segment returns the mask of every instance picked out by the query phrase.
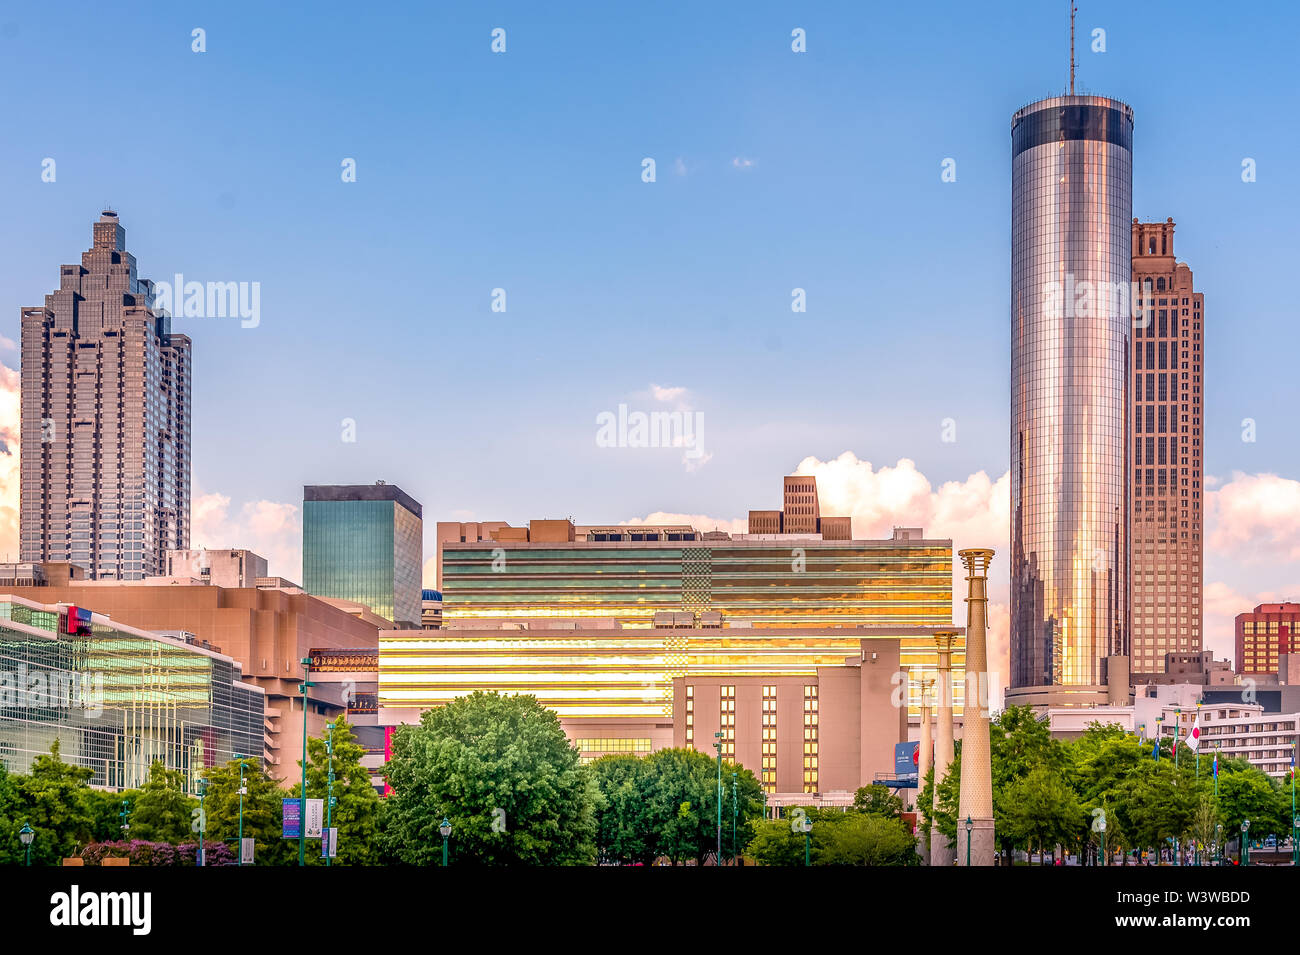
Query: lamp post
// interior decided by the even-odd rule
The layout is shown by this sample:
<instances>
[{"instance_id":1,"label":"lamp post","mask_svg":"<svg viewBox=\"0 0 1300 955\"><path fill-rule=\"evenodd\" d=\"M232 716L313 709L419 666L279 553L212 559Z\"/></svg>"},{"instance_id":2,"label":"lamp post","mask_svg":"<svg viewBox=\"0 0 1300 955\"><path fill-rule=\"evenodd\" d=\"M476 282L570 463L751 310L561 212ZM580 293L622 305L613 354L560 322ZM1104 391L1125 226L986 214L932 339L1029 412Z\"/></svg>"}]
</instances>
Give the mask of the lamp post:
<instances>
[{"instance_id":1,"label":"lamp post","mask_svg":"<svg viewBox=\"0 0 1300 955\"><path fill-rule=\"evenodd\" d=\"M810 868L810 835L812 828L812 824L811 820L805 817L802 823L802 827L805 837L805 866Z\"/></svg>"},{"instance_id":2,"label":"lamp post","mask_svg":"<svg viewBox=\"0 0 1300 955\"><path fill-rule=\"evenodd\" d=\"M245 783L246 755L235 753L235 758L239 760L240 770L240 779L238 792L239 798L238 839L238 865L243 866L243 824L244 798L247 792L247 788Z\"/></svg>"},{"instance_id":3,"label":"lamp post","mask_svg":"<svg viewBox=\"0 0 1300 955\"><path fill-rule=\"evenodd\" d=\"M722 829L722 786L721 767L722 741L723 733L719 731L714 734L715 738L714 747L717 753L717 805L716 852L715 865L721 865Z\"/></svg>"},{"instance_id":4,"label":"lamp post","mask_svg":"<svg viewBox=\"0 0 1300 955\"><path fill-rule=\"evenodd\" d=\"M130 827L128 821L131 811L129 799L123 799L121 803L121 810L119 811L120 827L122 834L122 838L125 839Z\"/></svg>"},{"instance_id":5,"label":"lamp post","mask_svg":"<svg viewBox=\"0 0 1300 955\"><path fill-rule=\"evenodd\" d=\"M1293 849L1293 865L1300 865L1300 846L1297 845L1297 839L1300 834L1300 815L1295 815L1293 819L1292 847Z\"/></svg>"},{"instance_id":6,"label":"lamp post","mask_svg":"<svg viewBox=\"0 0 1300 955\"><path fill-rule=\"evenodd\" d=\"M1106 832L1107 824L1104 816L1098 820L1098 828L1100 835L1100 845L1101 851L1100 866L1107 866L1108 858L1106 852Z\"/></svg>"},{"instance_id":7,"label":"lamp post","mask_svg":"<svg viewBox=\"0 0 1300 955\"><path fill-rule=\"evenodd\" d=\"M438 828L443 840L442 853L442 867L448 867L448 840L453 828L446 816Z\"/></svg>"},{"instance_id":8,"label":"lamp post","mask_svg":"<svg viewBox=\"0 0 1300 955\"><path fill-rule=\"evenodd\" d=\"M316 685L309 680L312 661L308 656L299 660L304 669L304 680L299 686L299 691L302 695L302 765L299 814L299 866L305 866L306 821L306 780L307 748L307 721L308 689Z\"/></svg>"},{"instance_id":9,"label":"lamp post","mask_svg":"<svg viewBox=\"0 0 1300 955\"><path fill-rule=\"evenodd\" d=\"M25 850L25 866L31 867L31 846L36 833L26 822L19 831L19 839Z\"/></svg>"},{"instance_id":10,"label":"lamp post","mask_svg":"<svg viewBox=\"0 0 1300 955\"><path fill-rule=\"evenodd\" d=\"M1216 824L1215 831L1215 854L1219 862L1222 863L1222 849L1223 845L1222 838L1222 824Z\"/></svg>"},{"instance_id":11,"label":"lamp post","mask_svg":"<svg viewBox=\"0 0 1300 955\"><path fill-rule=\"evenodd\" d=\"M326 831L325 835L327 843L331 842L332 833L330 832L332 820L332 809L335 801L332 793L335 777L332 760L333 748L332 738L336 723L331 722L326 725L327 731L327 751L328 767L326 813ZM328 868L331 864L331 858L327 851L325 863Z\"/></svg>"},{"instance_id":12,"label":"lamp post","mask_svg":"<svg viewBox=\"0 0 1300 955\"><path fill-rule=\"evenodd\" d=\"M733 820L733 861L737 856L737 821L738 813L737 790L737 784L738 772L732 772L732 798Z\"/></svg>"},{"instance_id":13,"label":"lamp post","mask_svg":"<svg viewBox=\"0 0 1300 955\"><path fill-rule=\"evenodd\" d=\"M967 867L970 868L971 846L971 837L974 825L972 817L969 814L965 822L965 828L967 836Z\"/></svg>"},{"instance_id":14,"label":"lamp post","mask_svg":"<svg viewBox=\"0 0 1300 955\"><path fill-rule=\"evenodd\" d=\"M206 861L205 841L206 829L206 823L204 803L208 781L205 777L198 780L199 786L198 794L200 799L199 818L199 841L197 866L204 866Z\"/></svg>"},{"instance_id":15,"label":"lamp post","mask_svg":"<svg viewBox=\"0 0 1300 955\"><path fill-rule=\"evenodd\" d=\"M1243 866L1249 866L1249 846L1248 835L1250 827L1250 821L1247 819L1241 823L1241 845L1239 855Z\"/></svg>"}]
</instances>

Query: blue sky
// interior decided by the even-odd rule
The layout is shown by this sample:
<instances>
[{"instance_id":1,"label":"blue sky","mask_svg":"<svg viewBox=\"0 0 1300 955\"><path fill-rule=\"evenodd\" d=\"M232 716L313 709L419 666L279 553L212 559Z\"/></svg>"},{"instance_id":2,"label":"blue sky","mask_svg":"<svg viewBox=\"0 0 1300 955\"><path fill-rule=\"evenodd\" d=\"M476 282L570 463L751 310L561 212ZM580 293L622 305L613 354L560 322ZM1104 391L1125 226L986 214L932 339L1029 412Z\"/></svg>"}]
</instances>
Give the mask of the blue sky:
<instances>
[{"instance_id":1,"label":"blue sky","mask_svg":"<svg viewBox=\"0 0 1300 955\"><path fill-rule=\"evenodd\" d=\"M625 4L73 4L12 7L0 13L0 136L7 227L0 234L0 334L16 340L20 306L37 305L90 241L90 224L106 201L118 210L144 277L261 282L261 325L212 318L176 322L194 341L194 479L200 492L297 504L303 483L395 482L424 503L427 523L457 514L512 520L571 515L582 521L621 520L658 510L732 517L778 503L779 478L810 454L824 460L848 451L881 467L909 457L935 485L986 470L995 480L1008 466L1009 117L1022 104L1063 90L1068 74L1068 3L743 3ZM1295 9L1287 4L1081 2L1079 90L1117 96L1135 107L1135 216L1178 221L1176 248L1207 297L1207 473L1300 476L1294 307L1284 293L1297 256ZM623 403L653 411L650 385L687 389L682 402L706 415L709 463L688 471L674 451L597 448L595 416ZM791 313L792 288L806 289L808 312ZM958 441L940 441L940 421L957 419ZM1242 158L1256 159L1258 182L1241 182ZM1242 418L1257 420L1258 441L1240 441ZM357 182L340 181L343 158L357 159ZM642 158L657 160L657 182L641 182ZM957 182L941 183L940 162L956 159ZM492 289L506 289L507 312L490 311ZM193 28L206 29L207 53L191 52ZM506 29L506 53L489 50L494 27ZM807 31L807 53L791 52L793 28ZM57 182L41 182L43 158L57 160ZM340 441L342 419L357 421L357 442ZM1106 53L1090 52L1093 29L1106 30Z\"/></svg>"}]
</instances>

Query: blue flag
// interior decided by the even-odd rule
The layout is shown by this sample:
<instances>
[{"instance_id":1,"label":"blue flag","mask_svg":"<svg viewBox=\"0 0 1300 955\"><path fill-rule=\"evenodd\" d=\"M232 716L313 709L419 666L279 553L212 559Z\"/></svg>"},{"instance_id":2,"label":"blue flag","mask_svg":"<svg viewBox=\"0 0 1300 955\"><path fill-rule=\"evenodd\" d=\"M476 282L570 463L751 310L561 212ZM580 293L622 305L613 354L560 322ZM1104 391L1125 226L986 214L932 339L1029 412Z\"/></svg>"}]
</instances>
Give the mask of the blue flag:
<instances>
[{"instance_id":1,"label":"blue flag","mask_svg":"<svg viewBox=\"0 0 1300 955\"><path fill-rule=\"evenodd\" d=\"M1159 738L1157 737L1154 744L1153 749L1153 759L1158 762L1159 756Z\"/></svg>"}]
</instances>

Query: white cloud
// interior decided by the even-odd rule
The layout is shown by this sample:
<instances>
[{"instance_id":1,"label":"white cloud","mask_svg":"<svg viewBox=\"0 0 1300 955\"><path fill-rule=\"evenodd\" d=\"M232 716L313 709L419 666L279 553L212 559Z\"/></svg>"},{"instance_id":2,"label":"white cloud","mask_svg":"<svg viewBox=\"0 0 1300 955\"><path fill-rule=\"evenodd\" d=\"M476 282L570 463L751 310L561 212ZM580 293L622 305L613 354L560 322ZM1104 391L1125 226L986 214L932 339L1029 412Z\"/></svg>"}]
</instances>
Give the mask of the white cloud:
<instances>
[{"instance_id":1,"label":"white cloud","mask_svg":"<svg viewBox=\"0 0 1300 955\"><path fill-rule=\"evenodd\" d=\"M1221 555L1231 555L1234 561L1244 564L1270 564L1280 561L1300 561L1300 482L1269 473L1253 475L1234 472L1231 480L1225 483L1214 481L1218 488L1206 491L1205 498L1207 549Z\"/></svg>"},{"instance_id":2,"label":"white cloud","mask_svg":"<svg viewBox=\"0 0 1300 955\"><path fill-rule=\"evenodd\" d=\"M755 162L754 160L747 158L738 156L732 159L732 166L735 168L750 168L754 166Z\"/></svg>"},{"instance_id":3,"label":"white cloud","mask_svg":"<svg viewBox=\"0 0 1300 955\"><path fill-rule=\"evenodd\" d=\"M910 459L900 459L896 465L877 468L848 451L827 462L810 456L802 460L794 473L816 475L821 513L825 516L851 516L855 538L889 539L895 527L922 527L928 537L953 539L953 624L962 627L966 626L966 575L956 552L964 548L987 547L995 550L988 586L988 666L995 675L990 687L990 703L995 709L1001 706L1003 688L1009 680L1009 533L1010 484L1009 471L994 481L982 470L961 481L948 481L935 488Z\"/></svg>"},{"instance_id":4,"label":"white cloud","mask_svg":"<svg viewBox=\"0 0 1300 955\"><path fill-rule=\"evenodd\" d=\"M654 400L667 403L677 403L683 400L686 396L688 392L685 387L677 386L662 386L651 382L650 388L650 392Z\"/></svg>"},{"instance_id":5,"label":"white cloud","mask_svg":"<svg viewBox=\"0 0 1300 955\"><path fill-rule=\"evenodd\" d=\"M20 490L20 379L17 371L0 363L0 457L0 557L17 560L19 556L19 542L18 537Z\"/></svg>"},{"instance_id":6,"label":"white cloud","mask_svg":"<svg viewBox=\"0 0 1300 955\"><path fill-rule=\"evenodd\" d=\"M673 169L674 173L679 176L683 176L687 175L688 170L684 161L680 156L674 160Z\"/></svg>"},{"instance_id":7,"label":"white cloud","mask_svg":"<svg viewBox=\"0 0 1300 955\"><path fill-rule=\"evenodd\" d=\"M748 518L721 519L701 514L688 514L656 511L643 518L635 518L619 522L622 525L634 526L649 525L689 525L701 531L719 530L728 533L746 533L748 528Z\"/></svg>"},{"instance_id":8,"label":"white cloud","mask_svg":"<svg viewBox=\"0 0 1300 955\"><path fill-rule=\"evenodd\" d=\"M301 518L299 506L263 499L243 503L234 514L229 496L218 493L195 493L191 509L191 547L212 549L233 548L247 548L268 559L268 572L273 576L282 576L301 584Z\"/></svg>"}]
</instances>

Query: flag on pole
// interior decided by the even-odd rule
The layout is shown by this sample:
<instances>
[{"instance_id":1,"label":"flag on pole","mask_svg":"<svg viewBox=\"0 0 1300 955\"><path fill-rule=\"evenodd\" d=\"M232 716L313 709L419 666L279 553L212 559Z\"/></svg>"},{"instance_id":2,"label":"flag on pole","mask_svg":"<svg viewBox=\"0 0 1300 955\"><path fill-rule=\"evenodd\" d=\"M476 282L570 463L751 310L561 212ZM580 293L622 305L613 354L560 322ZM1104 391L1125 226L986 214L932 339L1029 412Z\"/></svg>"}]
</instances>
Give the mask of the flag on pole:
<instances>
[{"instance_id":1,"label":"flag on pole","mask_svg":"<svg viewBox=\"0 0 1300 955\"><path fill-rule=\"evenodd\" d=\"M1196 718L1193 726L1190 731L1186 740L1186 744L1193 752L1197 751L1200 742L1201 730L1199 724L1200 715L1198 709Z\"/></svg>"},{"instance_id":2,"label":"flag on pole","mask_svg":"<svg viewBox=\"0 0 1300 955\"><path fill-rule=\"evenodd\" d=\"M1153 749L1153 759L1158 762L1159 758L1160 741L1158 735L1155 739Z\"/></svg>"},{"instance_id":3,"label":"flag on pole","mask_svg":"<svg viewBox=\"0 0 1300 955\"><path fill-rule=\"evenodd\" d=\"M1219 763L1218 758L1218 753L1217 749L1214 756L1213 765L1213 775L1216 780L1218 776L1218 767Z\"/></svg>"}]
</instances>

